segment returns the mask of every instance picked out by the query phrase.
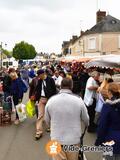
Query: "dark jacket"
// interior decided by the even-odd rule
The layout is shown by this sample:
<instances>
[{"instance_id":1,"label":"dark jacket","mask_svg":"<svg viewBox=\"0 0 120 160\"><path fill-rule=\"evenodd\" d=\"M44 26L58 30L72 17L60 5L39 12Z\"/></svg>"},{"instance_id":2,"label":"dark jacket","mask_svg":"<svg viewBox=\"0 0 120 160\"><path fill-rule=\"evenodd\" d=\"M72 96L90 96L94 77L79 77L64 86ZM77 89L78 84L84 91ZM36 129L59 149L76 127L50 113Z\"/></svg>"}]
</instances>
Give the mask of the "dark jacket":
<instances>
[{"instance_id":1,"label":"dark jacket","mask_svg":"<svg viewBox=\"0 0 120 160\"><path fill-rule=\"evenodd\" d=\"M21 79L19 78L15 79L17 80L12 80L11 87L11 92L10 90L12 97L13 95L13 100L15 105L17 105L19 101L20 98L22 101L23 96L23 92L24 93L22 88L21 85Z\"/></svg>"},{"instance_id":2,"label":"dark jacket","mask_svg":"<svg viewBox=\"0 0 120 160\"><path fill-rule=\"evenodd\" d=\"M34 78L35 76L35 72L32 68L29 72L29 76L30 78Z\"/></svg>"},{"instance_id":3,"label":"dark jacket","mask_svg":"<svg viewBox=\"0 0 120 160\"><path fill-rule=\"evenodd\" d=\"M11 79L11 77L7 74L6 74L3 79L3 91L6 92L10 93Z\"/></svg>"},{"instance_id":4,"label":"dark jacket","mask_svg":"<svg viewBox=\"0 0 120 160\"><path fill-rule=\"evenodd\" d=\"M29 99L30 97L35 95L36 88L38 83L38 77L34 77L36 78L33 78L31 83L30 84L29 95Z\"/></svg>"},{"instance_id":5,"label":"dark jacket","mask_svg":"<svg viewBox=\"0 0 120 160\"><path fill-rule=\"evenodd\" d=\"M73 82L73 87L72 92L76 94L79 94L80 92L80 86L81 88L80 83L78 76L76 75L78 74L73 74L72 78Z\"/></svg>"},{"instance_id":6,"label":"dark jacket","mask_svg":"<svg viewBox=\"0 0 120 160\"><path fill-rule=\"evenodd\" d=\"M95 143L95 145L102 145L103 142L108 142L112 140L116 141L115 142L115 146L114 144L113 149L114 154L120 154L120 99L116 99L118 100L110 100L106 102L103 106L101 114L99 123L97 133L97 139Z\"/></svg>"},{"instance_id":7,"label":"dark jacket","mask_svg":"<svg viewBox=\"0 0 120 160\"><path fill-rule=\"evenodd\" d=\"M25 80L28 80L29 78L29 71L26 69L22 69L21 71L20 69L21 78Z\"/></svg>"},{"instance_id":8,"label":"dark jacket","mask_svg":"<svg viewBox=\"0 0 120 160\"><path fill-rule=\"evenodd\" d=\"M53 79L51 77L47 76L48 77L44 80L46 84L45 88L44 86L45 97L49 99L50 97L56 94L56 88L55 83ZM36 88L35 95L36 101L40 101L39 100L41 96L42 86L43 81L41 79L40 81L39 79L38 84Z\"/></svg>"},{"instance_id":9,"label":"dark jacket","mask_svg":"<svg viewBox=\"0 0 120 160\"><path fill-rule=\"evenodd\" d=\"M88 80L90 76L89 77L88 73L84 72L81 72L79 75L79 80L81 88L81 90L85 90L87 81Z\"/></svg>"}]
</instances>

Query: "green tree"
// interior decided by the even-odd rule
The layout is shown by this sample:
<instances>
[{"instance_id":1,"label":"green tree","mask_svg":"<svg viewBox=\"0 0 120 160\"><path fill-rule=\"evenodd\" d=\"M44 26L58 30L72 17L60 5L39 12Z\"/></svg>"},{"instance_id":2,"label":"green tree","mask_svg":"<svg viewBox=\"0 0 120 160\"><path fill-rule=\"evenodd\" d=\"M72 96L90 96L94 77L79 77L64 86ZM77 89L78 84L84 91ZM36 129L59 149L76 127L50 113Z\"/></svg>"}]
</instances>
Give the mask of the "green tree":
<instances>
[{"instance_id":1,"label":"green tree","mask_svg":"<svg viewBox=\"0 0 120 160\"><path fill-rule=\"evenodd\" d=\"M22 59L20 60L27 59L34 59L35 58L37 53L33 45L27 43L23 41L21 42L16 44L14 48L13 49L13 57L19 60Z\"/></svg>"}]
</instances>

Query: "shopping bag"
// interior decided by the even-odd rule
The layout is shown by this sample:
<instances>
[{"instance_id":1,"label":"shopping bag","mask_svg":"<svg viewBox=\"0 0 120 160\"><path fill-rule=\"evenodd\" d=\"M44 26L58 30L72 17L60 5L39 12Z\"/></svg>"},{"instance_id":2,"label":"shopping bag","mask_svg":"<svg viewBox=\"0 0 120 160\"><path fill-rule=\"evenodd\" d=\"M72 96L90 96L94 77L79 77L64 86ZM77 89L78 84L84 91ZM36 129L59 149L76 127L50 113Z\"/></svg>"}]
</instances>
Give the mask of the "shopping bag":
<instances>
[{"instance_id":1,"label":"shopping bag","mask_svg":"<svg viewBox=\"0 0 120 160\"><path fill-rule=\"evenodd\" d=\"M32 118L35 114L35 102L31 100L29 100L26 105L26 109L28 117Z\"/></svg>"},{"instance_id":2,"label":"shopping bag","mask_svg":"<svg viewBox=\"0 0 120 160\"><path fill-rule=\"evenodd\" d=\"M25 105L21 103L17 105L16 106L16 110L18 114L19 120L21 122L22 122L27 118L26 114Z\"/></svg>"},{"instance_id":3,"label":"shopping bag","mask_svg":"<svg viewBox=\"0 0 120 160\"><path fill-rule=\"evenodd\" d=\"M12 109L12 113L14 113L16 111L15 106L13 100L13 96L11 96Z\"/></svg>"}]
</instances>

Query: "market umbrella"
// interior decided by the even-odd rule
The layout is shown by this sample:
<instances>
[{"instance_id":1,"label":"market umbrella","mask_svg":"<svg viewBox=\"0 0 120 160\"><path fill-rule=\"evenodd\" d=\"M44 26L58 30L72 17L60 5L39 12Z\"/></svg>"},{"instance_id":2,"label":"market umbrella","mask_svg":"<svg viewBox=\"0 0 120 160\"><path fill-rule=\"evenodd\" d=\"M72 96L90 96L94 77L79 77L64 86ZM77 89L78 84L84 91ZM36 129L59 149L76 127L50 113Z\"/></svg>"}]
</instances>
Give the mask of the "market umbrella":
<instances>
[{"instance_id":1,"label":"market umbrella","mask_svg":"<svg viewBox=\"0 0 120 160\"><path fill-rule=\"evenodd\" d=\"M103 67L110 68L120 68L120 55L106 55L108 56L104 56L94 59L87 63L85 65L86 68L95 67L100 67L105 68Z\"/></svg>"}]
</instances>

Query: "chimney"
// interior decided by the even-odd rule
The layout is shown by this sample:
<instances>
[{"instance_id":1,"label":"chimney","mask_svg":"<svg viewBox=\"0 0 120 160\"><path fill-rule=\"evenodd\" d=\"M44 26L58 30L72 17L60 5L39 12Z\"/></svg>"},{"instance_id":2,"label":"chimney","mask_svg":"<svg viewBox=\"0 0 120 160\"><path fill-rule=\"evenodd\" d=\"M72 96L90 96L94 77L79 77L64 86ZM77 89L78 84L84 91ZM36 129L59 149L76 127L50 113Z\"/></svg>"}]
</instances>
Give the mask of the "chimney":
<instances>
[{"instance_id":1,"label":"chimney","mask_svg":"<svg viewBox=\"0 0 120 160\"><path fill-rule=\"evenodd\" d=\"M81 30L80 32L80 36L82 36L84 33L85 32Z\"/></svg>"},{"instance_id":2,"label":"chimney","mask_svg":"<svg viewBox=\"0 0 120 160\"><path fill-rule=\"evenodd\" d=\"M73 35L72 38L72 40L76 40L78 37L75 35Z\"/></svg>"},{"instance_id":3,"label":"chimney","mask_svg":"<svg viewBox=\"0 0 120 160\"><path fill-rule=\"evenodd\" d=\"M96 23L97 23L103 20L106 16L106 11L101 11L99 10L96 14Z\"/></svg>"}]
</instances>

